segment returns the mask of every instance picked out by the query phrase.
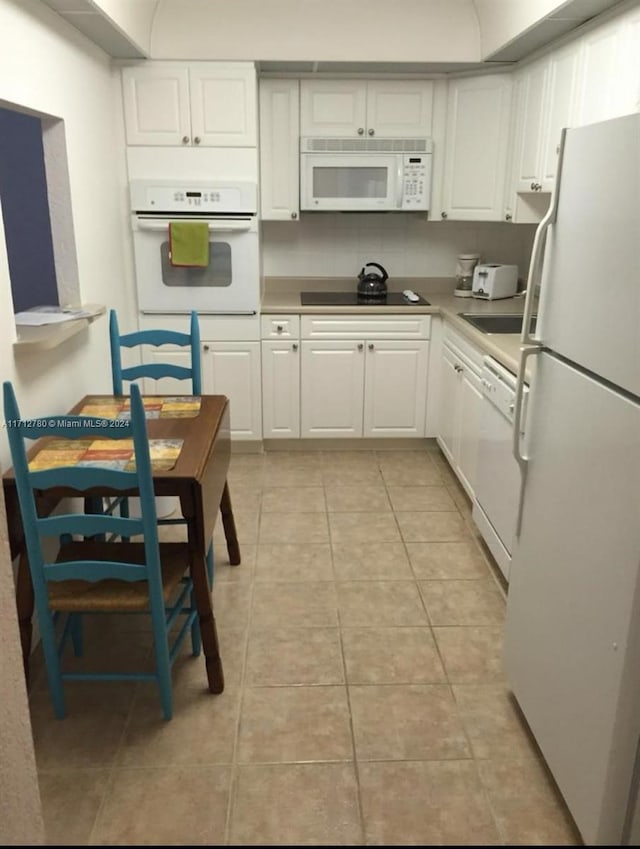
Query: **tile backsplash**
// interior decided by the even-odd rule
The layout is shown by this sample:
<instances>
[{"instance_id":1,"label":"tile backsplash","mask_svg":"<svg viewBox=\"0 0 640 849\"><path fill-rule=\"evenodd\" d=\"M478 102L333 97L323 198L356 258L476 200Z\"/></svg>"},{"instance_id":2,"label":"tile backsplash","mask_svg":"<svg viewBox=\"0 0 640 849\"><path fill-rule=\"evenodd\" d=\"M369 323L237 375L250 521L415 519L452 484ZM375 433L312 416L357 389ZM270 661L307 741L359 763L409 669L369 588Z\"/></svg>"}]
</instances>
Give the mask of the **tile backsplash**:
<instances>
[{"instance_id":1,"label":"tile backsplash","mask_svg":"<svg viewBox=\"0 0 640 849\"><path fill-rule=\"evenodd\" d=\"M380 262L392 277L454 277L457 254L465 252L479 252L484 262L514 263L518 265L520 278L526 276L536 226L478 222L432 222L414 214L376 214L313 213L302 216L298 222L262 222L263 275L271 276L355 276L366 262Z\"/></svg>"}]
</instances>

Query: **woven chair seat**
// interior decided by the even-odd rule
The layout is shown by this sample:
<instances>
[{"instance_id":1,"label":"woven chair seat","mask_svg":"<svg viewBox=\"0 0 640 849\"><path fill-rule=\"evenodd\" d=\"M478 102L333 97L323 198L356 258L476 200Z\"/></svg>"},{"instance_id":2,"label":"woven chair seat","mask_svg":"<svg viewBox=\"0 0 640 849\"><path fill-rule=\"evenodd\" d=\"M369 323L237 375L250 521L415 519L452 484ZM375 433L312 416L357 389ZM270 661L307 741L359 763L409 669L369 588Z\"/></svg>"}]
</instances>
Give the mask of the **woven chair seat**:
<instances>
[{"instance_id":1,"label":"woven chair seat","mask_svg":"<svg viewBox=\"0 0 640 849\"><path fill-rule=\"evenodd\" d=\"M107 579L94 582L72 579L48 584L50 608L55 611L70 612L116 612L149 611L148 583L146 579L140 581L130 582L114 579ZM62 545L56 562L84 560L114 561L141 564L145 562L144 543L101 542L81 541ZM189 565L189 552L187 543L161 543L159 547L161 563L164 600L167 605L176 594L177 588Z\"/></svg>"}]
</instances>

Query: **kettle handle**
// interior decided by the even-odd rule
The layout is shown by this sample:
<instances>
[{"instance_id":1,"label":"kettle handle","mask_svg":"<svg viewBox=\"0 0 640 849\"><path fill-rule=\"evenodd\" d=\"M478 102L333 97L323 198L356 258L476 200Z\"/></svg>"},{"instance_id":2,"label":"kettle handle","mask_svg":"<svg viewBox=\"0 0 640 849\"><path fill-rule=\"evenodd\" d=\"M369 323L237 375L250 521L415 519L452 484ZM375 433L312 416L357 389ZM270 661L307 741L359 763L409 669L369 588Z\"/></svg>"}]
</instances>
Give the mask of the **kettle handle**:
<instances>
[{"instance_id":1,"label":"kettle handle","mask_svg":"<svg viewBox=\"0 0 640 849\"><path fill-rule=\"evenodd\" d=\"M381 265L375 262L366 263L361 273L364 273L365 268L367 268L371 266L377 268L382 274L382 281L385 282L388 278L388 274L385 268Z\"/></svg>"}]
</instances>

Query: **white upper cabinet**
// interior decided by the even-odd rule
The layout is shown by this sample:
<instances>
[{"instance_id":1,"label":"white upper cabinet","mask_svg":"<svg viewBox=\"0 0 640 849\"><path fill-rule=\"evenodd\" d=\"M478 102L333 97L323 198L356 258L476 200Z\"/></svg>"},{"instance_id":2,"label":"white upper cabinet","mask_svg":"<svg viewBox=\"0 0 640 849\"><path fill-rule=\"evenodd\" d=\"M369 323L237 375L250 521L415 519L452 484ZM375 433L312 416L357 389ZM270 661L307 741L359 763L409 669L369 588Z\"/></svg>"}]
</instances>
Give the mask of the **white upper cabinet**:
<instances>
[{"instance_id":1,"label":"white upper cabinet","mask_svg":"<svg viewBox=\"0 0 640 849\"><path fill-rule=\"evenodd\" d=\"M444 162L442 218L461 220L495 221L505 219L504 201L509 137L512 82L510 76L501 74L451 80L449 84Z\"/></svg>"},{"instance_id":2,"label":"white upper cabinet","mask_svg":"<svg viewBox=\"0 0 640 849\"><path fill-rule=\"evenodd\" d=\"M167 65L160 63L135 67L123 68L123 95L127 143L133 145L174 145L189 144L191 135L189 96L189 75L186 66Z\"/></svg>"},{"instance_id":3,"label":"white upper cabinet","mask_svg":"<svg viewBox=\"0 0 640 849\"><path fill-rule=\"evenodd\" d=\"M123 68L123 93L127 144L132 145L255 147L257 143L256 88L255 70L252 63L174 63L150 62L142 66Z\"/></svg>"},{"instance_id":4,"label":"white upper cabinet","mask_svg":"<svg viewBox=\"0 0 640 849\"><path fill-rule=\"evenodd\" d=\"M534 191L543 189L540 180L541 166L540 162L544 123L546 115L546 96L548 76L548 62L539 62L525 68L517 78L515 101L517 105L516 128L516 142L515 159L517 170L516 191Z\"/></svg>"},{"instance_id":5,"label":"white upper cabinet","mask_svg":"<svg viewBox=\"0 0 640 849\"><path fill-rule=\"evenodd\" d=\"M552 191L557 170L557 161L562 128L575 124L575 104L577 93L580 56L580 44L574 43L535 63L524 67L517 75L514 107L516 111L514 149L514 191L523 193Z\"/></svg>"},{"instance_id":6,"label":"white upper cabinet","mask_svg":"<svg viewBox=\"0 0 640 849\"><path fill-rule=\"evenodd\" d=\"M259 87L261 216L263 220L295 220L299 218L299 81L294 79L261 79Z\"/></svg>"},{"instance_id":7,"label":"white upper cabinet","mask_svg":"<svg viewBox=\"0 0 640 849\"><path fill-rule=\"evenodd\" d=\"M578 99L578 107L577 124L584 125L605 120L619 114L615 108L618 87L621 81L618 75L622 30L618 21L613 21L609 25L596 29L582 39L582 57L581 82Z\"/></svg>"},{"instance_id":8,"label":"white upper cabinet","mask_svg":"<svg viewBox=\"0 0 640 849\"><path fill-rule=\"evenodd\" d=\"M552 191L555 181L562 128L574 126L576 119L576 101L579 78L580 48L579 44L573 43L567 47L553 53L548 61L548 69L545 112L546 116L540 147L538 182L542 183L543 191Z\"/></svg>"},{"instance_id":9,"label":"white upper cabinet","mask_svg":"<svg viewBox=\"0 0 640 849\"><path fill-rule=\"evenodd\" d=\"M433 83L429 81L375 81L367 84L367 135L404 138L415 137L430 137L432 132Z\"/></svg>"},{"instance_id":10,"label":"white upper cabinet","mask_svg":"<svg viewBox=\"0 0 640 849\"><path fill-rule=\"evenodd\" d=\"M357 137L374 136L426 137L431 135L431 124L433 93L432 81L401 80L397 81L329 80L301 80L301 136Z\"/></svg>"},{"instance_id":11,"label":"white upper cabinet","mask_svg":"<svg viewBox=\"0 0 640 849\"><path fill-rule=\"evenodd\" d=\"M323 136L350 137L364 134L366 129L366 83L358 80L302 80L300 95L300 136Z\"/></svg>"},{"instance_id":12,"label":"white upper cabinet","mask_svg":"<svg viewBox=\"0 0 640 849\"><path fill-rule=\"evenodd\" d=\"M194 143L209 146L235 147L256 146L257 142L256 109L257 105L256 78L254 66L248 63L202 63L189 66L192 135Z\"/></svg>"},{"instance_id":13,"label":"white upper cabinet","mask_svg":"<svg viewBox=\"0 0 640 849\"><path fill-rule=\"evenodd\" d=\"M640 9L635 9L633 13L625 17L621 36L620 63L621 71L618 104L621 110L621 115L640 111Z\"/></svg>"}]
</instances>

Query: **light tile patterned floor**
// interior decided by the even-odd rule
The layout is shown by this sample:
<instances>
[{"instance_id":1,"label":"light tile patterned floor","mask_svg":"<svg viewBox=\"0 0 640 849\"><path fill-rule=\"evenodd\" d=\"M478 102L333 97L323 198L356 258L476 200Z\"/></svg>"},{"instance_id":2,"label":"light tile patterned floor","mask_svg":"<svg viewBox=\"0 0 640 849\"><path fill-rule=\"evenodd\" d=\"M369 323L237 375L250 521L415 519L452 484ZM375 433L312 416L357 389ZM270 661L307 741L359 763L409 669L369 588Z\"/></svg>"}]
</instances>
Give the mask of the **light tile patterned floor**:
<instances>
[{"instance_id":1,"label":"light tile patterned floor","mask_svg":"<svg viewBox=\"0 0 640 849\"><path fill-rule=\"evenodd\" d=\"M227 685L221 697L206 693L203 659L180 658L174 673L175 718L163 723L153 685L68 684L69 717L61 723L53 718L42 670L35 677L30 698L48 840L53 843L262 844L575 844L580 841L506 687L501 662L504 600L474 533L468 502L438 450L424 452L361 452L275 453L232 456L230 483L243 557L242 566L229 567L221 527L215 531L216 575L214 599ZM150 634L145 622L127 618L105 626L105 619L88 623L88 663L133 667L150 662Z\"/></svg>"}]
</instances>

